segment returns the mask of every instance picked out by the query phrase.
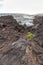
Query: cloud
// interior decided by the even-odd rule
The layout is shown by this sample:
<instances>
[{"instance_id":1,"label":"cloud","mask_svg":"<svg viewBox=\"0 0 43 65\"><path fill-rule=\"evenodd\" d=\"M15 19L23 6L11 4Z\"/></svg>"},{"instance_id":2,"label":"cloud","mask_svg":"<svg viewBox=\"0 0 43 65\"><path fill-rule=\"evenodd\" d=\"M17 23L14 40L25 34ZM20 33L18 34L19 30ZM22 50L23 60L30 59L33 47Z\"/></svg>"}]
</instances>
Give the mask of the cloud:
<instances>
[{"instance_id":1,"label":"cloud","mask_svg":"<svg viewBox=\"0 0 43 65\"><path fill-rule=\"evenodd\" d=\"M30 14L43 13L43 0L3 0L3 1L2 5L4 6L0 6L0 13L4 12L2 13L9 13L7 12L12 13L23 13Z\"/></svg>"}]
</instances>

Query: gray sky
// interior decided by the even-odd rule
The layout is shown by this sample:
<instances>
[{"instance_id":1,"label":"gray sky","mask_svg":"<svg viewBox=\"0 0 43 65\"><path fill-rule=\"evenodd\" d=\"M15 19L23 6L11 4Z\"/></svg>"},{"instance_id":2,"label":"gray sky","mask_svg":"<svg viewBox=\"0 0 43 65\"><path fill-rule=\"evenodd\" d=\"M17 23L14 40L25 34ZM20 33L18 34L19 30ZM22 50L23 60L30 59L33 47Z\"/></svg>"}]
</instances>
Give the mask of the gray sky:
<instances>
[{"instance_id":1,"label":"gray sky","mask_svg":"<svg viewBox=\"0 0 43 65\"><path fill-rule=\"evenodd\" d=\"M4 0L0 1L0 13L8 13L6 12L11 13L19 13L32 14L43 13L43 0Z\"/></svg>"}]
</instances>

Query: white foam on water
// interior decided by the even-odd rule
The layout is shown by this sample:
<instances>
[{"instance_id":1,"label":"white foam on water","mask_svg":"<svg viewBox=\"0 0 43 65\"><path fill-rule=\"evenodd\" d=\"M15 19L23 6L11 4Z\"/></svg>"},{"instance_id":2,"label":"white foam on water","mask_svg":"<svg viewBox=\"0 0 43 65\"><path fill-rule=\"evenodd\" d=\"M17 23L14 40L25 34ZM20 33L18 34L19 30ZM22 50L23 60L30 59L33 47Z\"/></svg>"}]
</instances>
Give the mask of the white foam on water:
<instances>
[{"instance_id":1,"label":"white foam on water","mask_svg":"<svg viewBox=\"0 0 43 65\"><path fill-rule=\"evenodd\" d=\"M34 16L24 15L17 15L19 16L15 15L14 17L20 25L22 25L26 24L26 26L33 26L33 22Z\"/></svg>"}]
</instances>

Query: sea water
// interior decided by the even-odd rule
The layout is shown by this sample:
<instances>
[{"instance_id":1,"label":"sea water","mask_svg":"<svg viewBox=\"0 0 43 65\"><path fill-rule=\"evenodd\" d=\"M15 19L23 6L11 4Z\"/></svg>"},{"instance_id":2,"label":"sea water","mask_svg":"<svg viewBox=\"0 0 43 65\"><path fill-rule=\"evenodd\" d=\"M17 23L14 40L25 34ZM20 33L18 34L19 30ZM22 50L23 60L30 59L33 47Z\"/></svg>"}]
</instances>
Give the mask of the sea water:
<instances>
[{"instance_id":1,"label":"sea water","mask_svg":"<svg viewBox=\"0 0 43 65\"><path fill-rule=\"evenodd\" d=\"M21 15L17 14L19 15L15 14L14 17L20 25L22 25L26 24L28 26L33 26L34 25L33 22L34 16L30 15L32 16L28 15L26 15L20 14Z\"/></svg>"},{"instance_id":2,"label":"sea water","mask_svg":"<svg viewBox=\"0 0 43 65\"><path fill-rule=\"evenodd\" d=\"M5 14L0 14L0 16L6 16L10 15L14 17L14 20L15 18L20 25L24 25L25 24L27 26L33 26L34 25L33 22L34 16L32 15L28 15L22 14L18 14L12 13L14 14L10 13L5 13L7 14L3 13Z\"/></svg>"}]
</instances>

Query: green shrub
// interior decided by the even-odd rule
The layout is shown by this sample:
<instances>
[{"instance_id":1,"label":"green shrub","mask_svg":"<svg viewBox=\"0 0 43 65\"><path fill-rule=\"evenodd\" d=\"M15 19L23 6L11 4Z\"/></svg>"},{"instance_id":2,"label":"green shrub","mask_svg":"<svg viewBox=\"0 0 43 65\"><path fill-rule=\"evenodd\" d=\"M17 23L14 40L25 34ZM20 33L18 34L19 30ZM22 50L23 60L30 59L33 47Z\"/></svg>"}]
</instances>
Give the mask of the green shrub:
<instances>
[{"instance_id":1,"label":"green shrub","mask_svg":"<svg viewBox=\"0 0 43 65\"><path fill-rule=\"evenodd\" d=\"M28 32L27 35L28 38L31 39L33 38L33 33L32 32Z\"/></svg>"}]
</instances>

